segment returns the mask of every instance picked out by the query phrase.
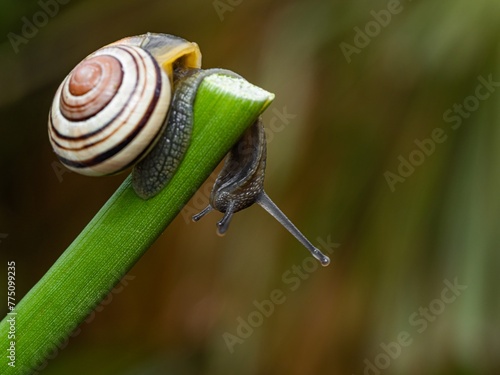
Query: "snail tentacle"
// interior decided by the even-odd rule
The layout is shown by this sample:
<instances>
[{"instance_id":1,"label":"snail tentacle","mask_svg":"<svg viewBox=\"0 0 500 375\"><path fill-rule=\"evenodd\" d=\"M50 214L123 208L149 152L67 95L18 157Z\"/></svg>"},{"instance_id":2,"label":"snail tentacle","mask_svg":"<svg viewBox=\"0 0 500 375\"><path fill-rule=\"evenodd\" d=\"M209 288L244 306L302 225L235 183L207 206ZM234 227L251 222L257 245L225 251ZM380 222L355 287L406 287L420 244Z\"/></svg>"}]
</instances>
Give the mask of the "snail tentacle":
<instances>
[{"instance_id":1,"label":"snail tentacle","mask_svg":"<svg viewBox=\"0 0 500 375\"><path fill-rule=\"evenodd\" d=\"M209 205L202 210L202 211L197 214L193 215L192 219L194 223L198 221L203 217L209 213L214 209L211 205Z\"/></svg>"},{"instance_id":2,"label":"snail tentacle","mask_svg":"<svg viewBox=\"0 0 500 375\"><path fill-rule=\"evenodd\" d=\"M262 207L287 229L302 245L308 249L313 256L324 266L328 266L330 262L329 257L325 255L308 240L298 229L269 197L263 190L256 201L261 207Z\"/></svg>"}]
</instances>

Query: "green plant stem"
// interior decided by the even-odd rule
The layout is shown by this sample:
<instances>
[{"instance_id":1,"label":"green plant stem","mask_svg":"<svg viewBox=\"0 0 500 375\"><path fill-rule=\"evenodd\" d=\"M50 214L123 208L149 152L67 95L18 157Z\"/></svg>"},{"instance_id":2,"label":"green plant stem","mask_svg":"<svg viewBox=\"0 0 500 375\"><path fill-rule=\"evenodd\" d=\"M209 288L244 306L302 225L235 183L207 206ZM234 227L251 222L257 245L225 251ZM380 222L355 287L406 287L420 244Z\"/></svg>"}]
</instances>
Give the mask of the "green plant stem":
<instances>
[{"instance_id":1,"label":"green plant stem","mask_svg":"<svg viewBox=\"0 0 500 375\"><path fill-rule=\"evenodd\" d=\"M139 199L131 187L129 176L81 233L43 277L15 307L16 360L15 367L10 367L5 354L10 345L8 315L0 324L0 341L2 345L1 374L28 374L39 371L47 365L47 358L53 358L65 345L65 340L142 256L180 211L246 129L272 101L274 96L240 79L224 78L223 82L209 77L201 84L195 104L195 121L190 147L176 174L166 188L158 196L146 201Z\"/></svg>"}]
</instances>

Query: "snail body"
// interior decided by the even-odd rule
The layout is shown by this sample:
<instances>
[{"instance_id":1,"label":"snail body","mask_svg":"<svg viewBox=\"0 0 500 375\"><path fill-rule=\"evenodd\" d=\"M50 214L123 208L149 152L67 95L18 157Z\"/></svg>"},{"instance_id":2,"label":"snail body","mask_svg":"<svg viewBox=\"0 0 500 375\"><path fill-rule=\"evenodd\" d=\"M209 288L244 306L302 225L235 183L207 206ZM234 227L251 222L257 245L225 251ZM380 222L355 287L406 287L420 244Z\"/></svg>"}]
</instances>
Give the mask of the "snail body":
<instances>
[{"instance_id":1,"label":"snail body","mask_svg":"<svg viewBox=\"0 0 500 375\"><path fill-rule=\"evenodd\" d=\"M233 214L256 203L260 205L296 238L325 267L330 263L330 259L311 243L286 216L264 191L264 180L267 150L264 128L260 117L246 131L240 140L232 147L225 160L224 165L215 182L211 193L209 205L198 214L193 216L193 221L197 221L214 209L224 213L223 217L217 224L217 231L219 235L224 235L228 228Z\"/></svg>"},{"instance_id":2,"label":"snail body","mask_svg":"<svg viewBox=\"0 0 500 375\"><path fill-rule=\"evenodd\" d=\"M201 53L197 44L172 35L148 33L143 35L129 37L110 44L89 55L71 71L58 88L49 113L49 137L52 148L63 165L80 174L95 176L115 174L132 167L132 185L138 196L144 199L152 198L162 190L174 175L189 146L193 122L193 108L198 88L205 77L216 74L240 77L231 71L220 69L201 70ZM330 260L310 243L269 198L263 188L266 159L266 140L260 117L245 133L229 153L214 186L208 207L192 219L196 221L214 209L224 213L224 218L218 222L218 234L224 234L227 230L233 214L255 203L259 204L282 224L325 266Z\"/></svg>"}]
</instances>

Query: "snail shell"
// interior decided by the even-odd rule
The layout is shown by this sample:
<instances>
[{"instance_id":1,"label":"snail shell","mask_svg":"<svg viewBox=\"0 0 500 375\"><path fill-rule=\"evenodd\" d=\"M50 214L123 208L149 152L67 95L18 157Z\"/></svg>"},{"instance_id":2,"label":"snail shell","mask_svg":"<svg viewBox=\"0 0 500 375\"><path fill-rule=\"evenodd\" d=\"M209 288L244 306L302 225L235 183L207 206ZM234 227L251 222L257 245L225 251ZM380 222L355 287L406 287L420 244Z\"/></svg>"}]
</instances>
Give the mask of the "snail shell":
<instances>
[{"instance_id":1,"label":"snail shell","mask_svg":"<svg viewBox=\"0 0 500 375\"><path fill-rule=\"evenodd\" d=\"M174 72L175 67L193 69L201 67L201 54L197 45L180 38L164 34L147 34L126 38L102 48L88 56L69 73L56 92L49 115L49 137L53 148L58 157L66 167L81 174L97 176L117 173L137 163L152 149L165 127L173 90Z\"/></svg>"}]
</instances>

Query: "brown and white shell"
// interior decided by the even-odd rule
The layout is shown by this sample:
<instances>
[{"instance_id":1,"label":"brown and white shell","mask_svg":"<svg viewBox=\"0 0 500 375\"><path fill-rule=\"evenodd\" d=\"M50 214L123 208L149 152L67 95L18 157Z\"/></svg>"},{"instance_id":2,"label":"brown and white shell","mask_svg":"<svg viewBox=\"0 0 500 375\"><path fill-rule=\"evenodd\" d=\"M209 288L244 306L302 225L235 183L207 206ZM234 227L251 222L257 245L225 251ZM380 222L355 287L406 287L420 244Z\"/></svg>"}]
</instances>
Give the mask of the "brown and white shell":
<instances>
[{"instance_id":1,"label":"brown and white shell","mask_svg":"<svg viewBox=\"0 0 500 375\"><path fill-rule=\"evenodd\" d=\"M178 59L193 60L190 64L194 66L201 65L201 55L196 44L187 42L183 39L163 34L146 34L124 39L104 47L91 54L76 66L64 80L56 92L49 115L49 138L54 151L62 163L68 168L81 174L97 176L117 173L132 166L145 156L154 145L164 127L172 96L172 66ZM162 37L162 48L157 48L157 40Z\"/></svg>"}]
</instances>

